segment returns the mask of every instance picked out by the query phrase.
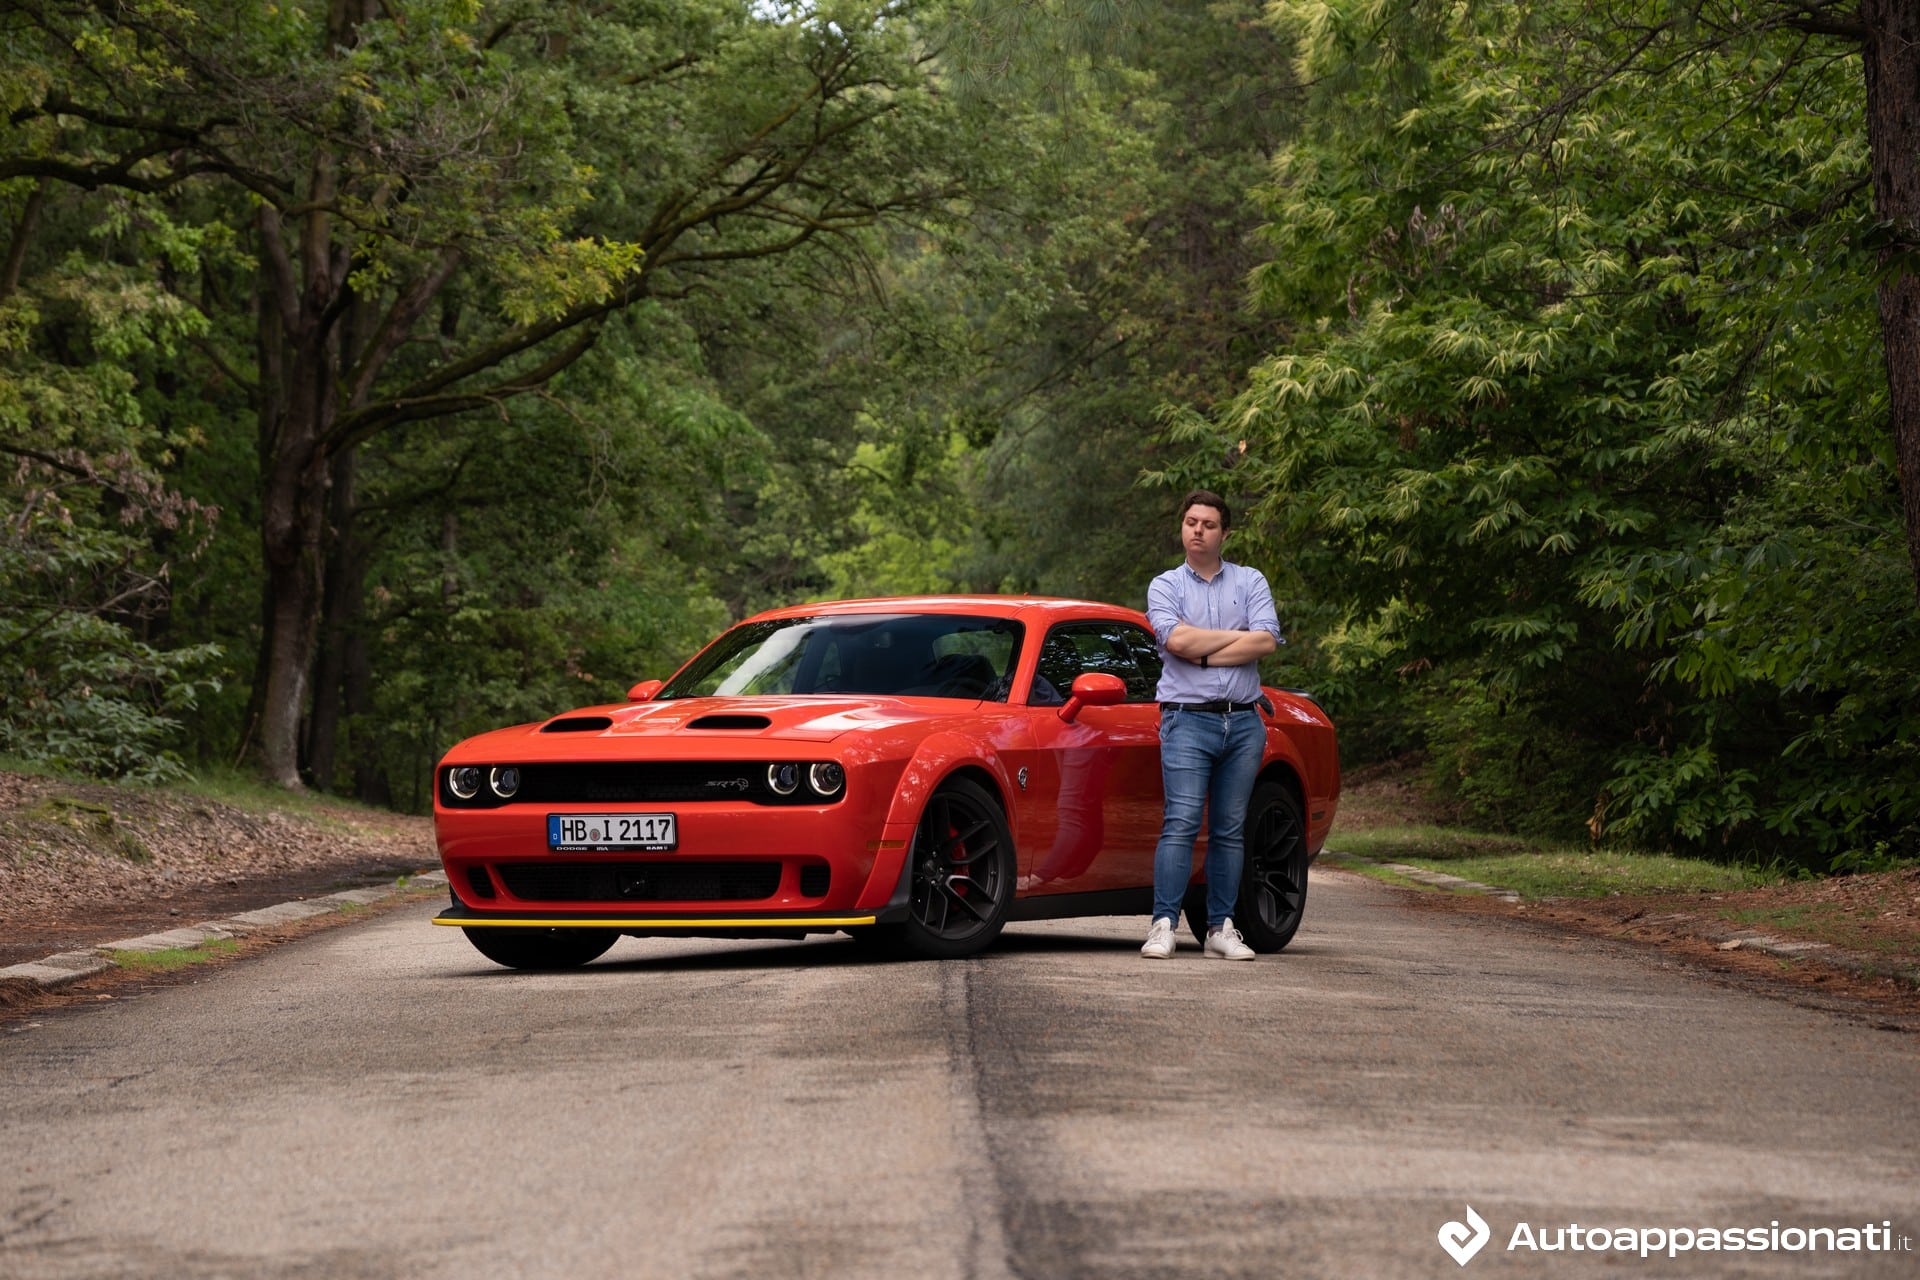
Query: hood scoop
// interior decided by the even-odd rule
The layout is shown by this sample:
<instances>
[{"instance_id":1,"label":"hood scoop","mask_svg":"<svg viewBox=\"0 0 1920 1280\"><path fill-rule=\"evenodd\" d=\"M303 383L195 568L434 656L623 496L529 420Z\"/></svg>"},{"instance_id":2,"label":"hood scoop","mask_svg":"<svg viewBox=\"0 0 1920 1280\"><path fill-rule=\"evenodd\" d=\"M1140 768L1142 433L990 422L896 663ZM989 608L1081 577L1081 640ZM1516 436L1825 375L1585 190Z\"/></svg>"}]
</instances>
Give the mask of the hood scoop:
<instances>
[{"instance_id":1,"label":"hood scoop","mask_svg":"<svg viewBox=\"0 0 1920 1280\"><path fill-rule=\"evenodd\" d=\"M710 714L691 720L685 727L691 730L759 730L771 727L771 719L763 714Z\"/></svg>"},{"instance_id":2,"label":"hood scoop","mask_svg":"<svg viewBox=\"0 0 1920 1280\"><path fill-rule=\"evenodd\" d=\"M547 723L539 731L543 733L591 732L603 731L612 727L611 717L599 715L560 717Z\"/></svg>"}]
</instances>

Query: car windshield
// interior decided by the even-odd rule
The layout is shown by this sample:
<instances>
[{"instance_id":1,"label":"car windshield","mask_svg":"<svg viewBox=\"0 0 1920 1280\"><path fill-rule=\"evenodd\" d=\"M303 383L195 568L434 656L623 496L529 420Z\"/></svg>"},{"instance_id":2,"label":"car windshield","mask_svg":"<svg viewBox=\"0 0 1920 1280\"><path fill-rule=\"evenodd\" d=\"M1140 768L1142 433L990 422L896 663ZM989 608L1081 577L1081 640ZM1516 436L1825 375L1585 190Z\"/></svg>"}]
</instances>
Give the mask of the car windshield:
<instances>
[{"instance_id":1,"label":"car windshield","mask_svg":"<svg viewBox=\"0 0 1920 1280\"><path fill-rule=\"evenodd\" d=\"M1002 618L933 614L859 615L796 618L745 623L727 632L660 690L657 699L717 696L862 694L1006 701L1024 630L1020 623Z\"/></svg>"}]
</instances>

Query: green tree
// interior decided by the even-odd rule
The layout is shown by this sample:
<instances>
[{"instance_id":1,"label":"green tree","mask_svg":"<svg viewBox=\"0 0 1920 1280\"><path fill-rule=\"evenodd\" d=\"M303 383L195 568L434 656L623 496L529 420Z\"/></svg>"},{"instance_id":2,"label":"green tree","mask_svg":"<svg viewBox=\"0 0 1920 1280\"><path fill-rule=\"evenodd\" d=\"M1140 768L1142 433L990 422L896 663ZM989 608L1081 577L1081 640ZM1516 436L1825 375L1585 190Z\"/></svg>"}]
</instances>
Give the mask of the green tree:
<instances>
[{"instance_id":1,"label":"green tree","mask_svg":"<svg viewBox=\"0 0 1920 1280\"><path fill-rule=\"evenodd\" d=\"M951 193L939 165L942 109L925 91L924 63L897 5L825 5L792 16L746 4L553 6L467 2L195 6L147 0L89 7L23 3L8 20L11 47L29 50L0 179L42 178L78 191L121 190L212 206L209 216L246 240L258 268L247 276L202 281L195 302L225 311L224 346L208 355L241 386L258 423L265 626L255 681L257 751L271 777L298 786L298 740L323 609L330 490L355 449L403 426L493 411L545 388L596 344L611 317L643 297L680 297L708 287L731 266L939 204Z\"/></svg>"},{"instance_id":2,"label":"green tree","mask_svg":"<svg viewBox=\"0 0 1920 1280\"><path fill-rule=\"evenodd\" d=\"M1243 307L1245 276L1257 260L1247 239L1259 220L1245 195L1290 127L1298 102L1286 84L1281 47L1254 2L1175 6L1072 4L965 5L959 19L974 26L949 54L999 113L998 168L968 185L977 194L964 230L890 255L896 301L888 358L923 371L913 394L873 408L884 478L862 502L899 540L922 546L915 565L941 565L955 586L1091 596L1143 604L1148 567L1172 555L1173 493L1139 489L1142 470L1166 465L1159 410L1170 399L1208 406L1230 392L1271 323Z\"/></svg>"},{"instance_id":3,"label":"green tree","mask_svg":"<svg viewBox=\"0 0 1920 1280\"><path fill-rule=\"evenodd\" d=\"M1880 335L1873 303L1879 269L1864 86L1854 64L1813 53L1793 21L1684 25L1628 6L1472 6L1440 12L1302 3L1274 11L1300 52L1299 76L1322 87L1317 129L1279 155L1268 192L1270 261L1256 278L1262 304L1295 324L1288 345L1256 366L1247 392L1217 420L1182 419L1179 434L1211 450L1240 439L1276 545L1341 612L1326 630L1332 678L1353 692L1397 680L1424 680L1438 755L1469 801L1520 820L1720 846L1762 843L1810 861L1852 842L1906 830L1915 819L1911 667L1915 628L1883 597L1901 518L1885 373L1859 360ZM1872 568L1847 608L1825 595L1835 575Z\"/></svg>"},{"instance_id":4,"label":"green tree","mask_svg":"<svg viewBox=\"0 0 1920 1280\"><path fill-rule=\"evenodd\" d=\"M192 443L167 433L138 394L142 376L176 356L205 320L126 261L153 256L171 264L195 259L197 238L132 195L110 200L66 230L89 243L50 261L30 263L28 248L49 216L46 182L0 185L0 210L10 231L0 278L0 751L79 772L150 779L177 775L183 766L173 748L180 717L214 681L215 645L170 647L159 641L172 602L171 571L198 553L218 512L168 486L161 471L175 449Z\"/></svg>"}]
</instances>

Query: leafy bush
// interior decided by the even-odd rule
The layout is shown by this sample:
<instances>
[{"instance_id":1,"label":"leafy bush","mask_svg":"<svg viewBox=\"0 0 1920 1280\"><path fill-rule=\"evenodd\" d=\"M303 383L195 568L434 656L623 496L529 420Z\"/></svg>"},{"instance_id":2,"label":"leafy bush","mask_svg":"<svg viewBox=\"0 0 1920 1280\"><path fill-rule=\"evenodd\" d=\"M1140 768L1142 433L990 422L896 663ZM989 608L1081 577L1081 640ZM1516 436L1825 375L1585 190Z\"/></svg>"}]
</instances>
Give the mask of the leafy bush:
<instances>
[{"instance_id":1,"label":"leafy bush","mask_svg":"<svg viewBox=\"0 0 1920 1280\"><path fill-rule=\"evenodd\" d=\"M147 782L181 778L188 771L173 748L180 725L177 713L191 708L200 692L219 684L206 670L221 654L213 644L162 651L137 639L126 621L164 594L164 581L136 573L127 562L135 547L126 539L97 531L87 534L64 529L57 539L40 539L40 520L16 516L0 536L0 696L0 752L66 772Z\"/></svg>"},{"instance_id":2,"label":"leafy bush","mask_svg":"<svg viewBox=\"0 0 1920 1280\"><path fill-rule=\"evenodd\" d=\"M1235 458L1237 487L1262 495L1251 520L1265 558L1290 564L1329 620L1320 638L1359 708L1382 700L1361 682L1421 681L1406 707L1432 754L1436 784L1479 817L1517 831L1586 831L1596 839L1809 866L1912 846L1920 820L1920 636L1897 491L1875 299L1876 260L1858 67L1809 52L1800 37L1755 24L1699 38L1632 4L1607 15L1573 4L1398 9L1383 26L1368 3L1281 0L1270 13L1297 46L1319 124L1280 152L1267 190L1269 261L1255 272L1257 299L1288 326L1235 403L1212 415L1176 414L1172 434L1197 459Z\"/></svg>"}]
</instances>

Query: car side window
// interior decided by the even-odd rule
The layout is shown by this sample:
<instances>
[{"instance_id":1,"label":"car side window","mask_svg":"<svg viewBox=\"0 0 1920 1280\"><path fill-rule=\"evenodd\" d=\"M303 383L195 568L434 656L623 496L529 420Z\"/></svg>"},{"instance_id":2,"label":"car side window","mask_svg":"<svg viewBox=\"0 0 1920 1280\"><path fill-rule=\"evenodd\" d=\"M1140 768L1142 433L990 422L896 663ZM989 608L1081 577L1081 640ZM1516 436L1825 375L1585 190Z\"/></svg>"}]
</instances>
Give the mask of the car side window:
<instances>
[{"instance_id":1,"label":"car side window","mask_svg":"<svg viewBox=\"0 0 1920 1280\"><path fill-rule=\"evenodd\" d=\"M1130 680L1128 688L1128 701L1156 701L1158 694L1158 688L1163 669L1163 661L1158 645L1152 632L1136 625L1126 625L1122 629L1135 660L1139 676L1138 685Z\"/></svg>"},{"instance_id":2,"label":"car side window","mask_svg":"<svg viewBox=\"0 0 1920 1280\"><path fill-rule=\"evenodd\" d=\"M1041 648L1036 674L1028 705L1046 706L1061 705L1070 692L1073 680L1082 673L1102 672L1119 676L1126 684L1128 702L1151 702L1156 695L1160 662L1151 634L1136 625L1120 622L1067 622L1051 628ZM1151 665L1143 662L1142 648Z\"/></svg>"}]
</instances>

